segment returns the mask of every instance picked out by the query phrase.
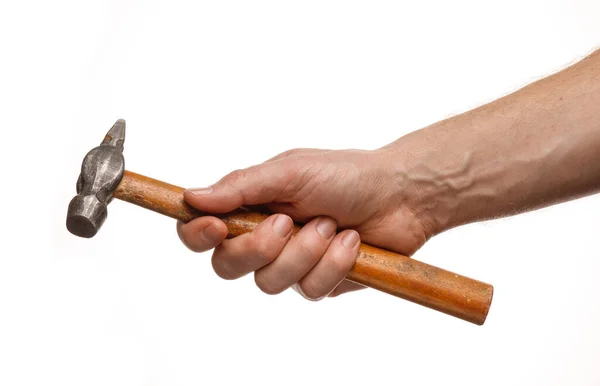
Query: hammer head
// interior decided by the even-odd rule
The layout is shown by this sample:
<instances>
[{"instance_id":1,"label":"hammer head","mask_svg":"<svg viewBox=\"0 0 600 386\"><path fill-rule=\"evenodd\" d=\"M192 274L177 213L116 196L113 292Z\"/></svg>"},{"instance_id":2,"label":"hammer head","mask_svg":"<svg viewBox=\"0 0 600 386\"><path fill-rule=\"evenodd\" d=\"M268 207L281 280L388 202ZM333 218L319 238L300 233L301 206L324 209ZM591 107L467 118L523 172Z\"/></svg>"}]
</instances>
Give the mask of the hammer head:
<instances>
[{"instance_id":1,"label":"hammer head","mask_svg":"<svg viewBox=\"0 0 600 386\"><path fill-rule=\"evenodd\" d=\"M71 201L68 208L66 224L68 231L79 237L90 238L96 234L104 222L107 216L107 206L112 199L115 190L122 179L125 167L123 152L125 137L125 120L119 119L108 132L101 144L88 152L83 161L80 174L76 186L77 195Z\"/></svg>"}]
</instances>

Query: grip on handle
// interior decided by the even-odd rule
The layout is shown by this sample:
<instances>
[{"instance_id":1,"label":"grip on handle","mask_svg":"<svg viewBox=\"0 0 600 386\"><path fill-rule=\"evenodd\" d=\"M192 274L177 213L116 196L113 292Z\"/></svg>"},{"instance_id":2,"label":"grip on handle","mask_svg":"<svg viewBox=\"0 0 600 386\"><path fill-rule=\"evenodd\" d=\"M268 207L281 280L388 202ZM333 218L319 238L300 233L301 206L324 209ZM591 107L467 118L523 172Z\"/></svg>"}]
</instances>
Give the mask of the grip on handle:
<instances>
[{"instance_id":1,"label":"grip on handle","mask_svg":"<svg viewBox=\"0 0 600 386\"><path fill-rule=\"evenodd\" d=\"M396 253L362 243L355 264L347 276L348 280L358 283L481 326L485 322L493 297L493 287L488 284L450 272ZM199 216L208 215L189 206L183 199L183 188L125 170L123 179L114 193L114 197L181 221L186 223ZM252 231L259 223L269 216L265 214L241 210L215 216L222 219L228 228L230 238ZM296 234L301 228L297 224L294 231Z\"/></svg>"}]
</instances>

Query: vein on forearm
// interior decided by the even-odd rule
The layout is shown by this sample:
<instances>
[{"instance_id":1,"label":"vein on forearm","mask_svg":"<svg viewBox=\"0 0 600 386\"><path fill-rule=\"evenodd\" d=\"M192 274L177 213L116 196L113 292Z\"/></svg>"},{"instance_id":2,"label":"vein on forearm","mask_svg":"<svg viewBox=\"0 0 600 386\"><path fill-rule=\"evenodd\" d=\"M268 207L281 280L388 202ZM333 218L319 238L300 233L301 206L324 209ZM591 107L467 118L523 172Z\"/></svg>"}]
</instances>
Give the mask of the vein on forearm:
<instances>
[{"instance_id":1,"label":"vein on forearm","mask_svg":"<svg viewBox=\"0 0 600 386\"><path fill-rule=\"evenodd\" d=\"M408 136L407 140L397 142L416 146L418 155L412 158L404 180L421 202L417 205L435 216L436 228L443 230L466 223L516 214L595 193L600 190L600 50L563 71L534 83L516 92L473 110L423 129Z\"/></svg>"}]
</instances>

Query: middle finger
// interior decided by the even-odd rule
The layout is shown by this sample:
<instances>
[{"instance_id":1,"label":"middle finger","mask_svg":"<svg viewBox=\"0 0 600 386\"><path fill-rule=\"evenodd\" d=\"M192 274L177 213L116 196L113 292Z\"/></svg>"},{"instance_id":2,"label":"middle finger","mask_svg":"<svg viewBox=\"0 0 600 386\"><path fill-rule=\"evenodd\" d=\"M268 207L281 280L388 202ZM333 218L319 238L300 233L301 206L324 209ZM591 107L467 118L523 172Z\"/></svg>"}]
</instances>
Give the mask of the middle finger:
<instances>
[{"instance_id":1,"label":"middle finger","mask_svg":"<svg viewBox=\"0 0 600 386\"><path fill-rule=\"evenodd\" d=\"M328 217L319 217L306 224L294 237L289 240L279 255L274 261L255 272L255 280L258 287L264 292L270 294L277 294L285 290L297 282L313 268L325 253L333 238L336 233L337 227L337 223L332 219Z\"/></svg>"}]
</instances>

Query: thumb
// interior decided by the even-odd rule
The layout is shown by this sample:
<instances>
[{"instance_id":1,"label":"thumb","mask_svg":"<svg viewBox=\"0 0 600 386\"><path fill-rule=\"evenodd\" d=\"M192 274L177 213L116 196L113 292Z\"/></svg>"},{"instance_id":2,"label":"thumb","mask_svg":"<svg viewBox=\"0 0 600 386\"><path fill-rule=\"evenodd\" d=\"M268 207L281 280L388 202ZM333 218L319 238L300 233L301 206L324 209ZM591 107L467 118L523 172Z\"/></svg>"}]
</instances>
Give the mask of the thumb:
<instances>
[{"instance_id":1,"label":"thumb","mask_svg":"<svg viewBox=\"0 0 600 386\"><path fill-rule=\"evenodd\" d=\"M231 211L245 205L259 205L281 200L290 192L290 182L294 180L295 172L285 163L277 163L269 164L265 163L245 169L237 170L227 175L211 186L204 188L187 189L184 194L184 198L188 204L200 210L215 213L223 213Z\"/></svg>"}]
</instances>

